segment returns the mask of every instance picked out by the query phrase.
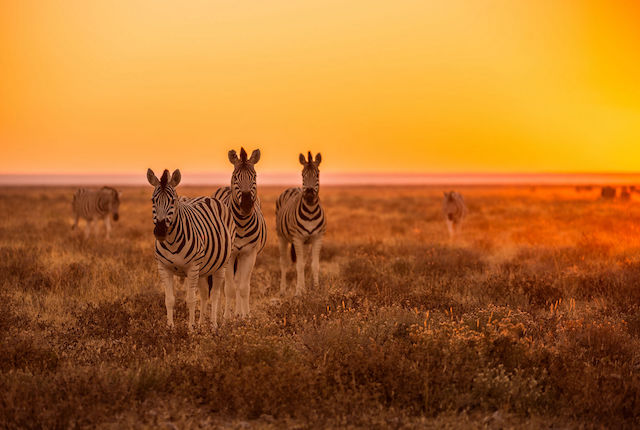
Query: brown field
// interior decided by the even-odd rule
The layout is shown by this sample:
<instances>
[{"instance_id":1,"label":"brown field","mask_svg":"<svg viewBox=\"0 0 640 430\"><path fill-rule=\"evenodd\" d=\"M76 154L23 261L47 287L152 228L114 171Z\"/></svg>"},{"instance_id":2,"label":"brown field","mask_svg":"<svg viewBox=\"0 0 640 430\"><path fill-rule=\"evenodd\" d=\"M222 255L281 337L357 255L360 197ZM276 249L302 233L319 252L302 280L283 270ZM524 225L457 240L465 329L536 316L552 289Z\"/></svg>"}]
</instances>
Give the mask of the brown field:
<instances>
[{"instance_id":1,"label":"brown field","mask_svg":"<svg viewBox=\"0 0 640 430\"><path fill-rule=\"evenodd\" d=\"M71 188L0 188L0 428L136 427L160 428L225 427L234 428L333 427L392 428L631 427L640 424L640 204L598 200L596 191L578 193L572 188L462 188L470 211L460 239L450 244L440 212L441 188L325 188L320 192L329 223L321 260L321 286L301 299L279 299L278 249L274 226L274 201L282 188L260 189L270 237L254 271L251 295L252 317L225 323L215 333L207 328L188 333L183 290L178 292L175 331L167 330L164 297L154 263L150 187L124 188L120 217L109 243L94 237L87 240L71 229ZM210 194L214 188L179 188L185 196Z\"/></svg>"}]
</instances>

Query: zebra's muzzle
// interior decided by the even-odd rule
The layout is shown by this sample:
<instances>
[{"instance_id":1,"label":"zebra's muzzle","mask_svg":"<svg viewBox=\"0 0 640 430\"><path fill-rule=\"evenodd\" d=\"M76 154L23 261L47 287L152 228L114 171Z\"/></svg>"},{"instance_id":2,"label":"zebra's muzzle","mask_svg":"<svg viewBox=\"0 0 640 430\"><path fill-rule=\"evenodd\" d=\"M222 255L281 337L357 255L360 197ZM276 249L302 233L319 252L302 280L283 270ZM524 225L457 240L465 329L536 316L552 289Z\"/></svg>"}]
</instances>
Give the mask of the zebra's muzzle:
<instances>
[{"instance_id":1,"label":"zebra's muzzle","mask_svg":"<svg viewBox=\"0 0 640 430\"><path fill-rule=\"evenodd\" d=\"M119 219L119 215L118 213L114 213L113 215L113 219L114 221L118 221Z\"/></svg>"},{"instance_id":2,"label":"zebra's muzzle","mask_svg":"<svg viewBox=\"0 0 640 430\"><path fill-rule=\"evenodd\" d=\"M303 191L303 197L306 203L310 204L314 203L317 197L317 194L313 188L308 188Z\"/></svg>"},{"instance_id":3,"label":"zebra's muzzle","mask_svg":"<svg viewBox=\"0 0 640 430\"><path fill-rule=\"evenodd\" d=\"M167 233L167 228L166 224L164 220L163 220L156 223L154 229L154 235L156 239L160 241L164 241L166 239Z\"/></svg>"},{"instance_id":4,"label":"zebra's muzzle","mask_svg":"<svg viewBox=\"0 0 640 430\"><path fill-rule=\"evenodd\" d=\"M254 203L250 192L242 192L241 197L240 209L246 214L250 212L252 208Z\"/></svg>"}]
</instances>

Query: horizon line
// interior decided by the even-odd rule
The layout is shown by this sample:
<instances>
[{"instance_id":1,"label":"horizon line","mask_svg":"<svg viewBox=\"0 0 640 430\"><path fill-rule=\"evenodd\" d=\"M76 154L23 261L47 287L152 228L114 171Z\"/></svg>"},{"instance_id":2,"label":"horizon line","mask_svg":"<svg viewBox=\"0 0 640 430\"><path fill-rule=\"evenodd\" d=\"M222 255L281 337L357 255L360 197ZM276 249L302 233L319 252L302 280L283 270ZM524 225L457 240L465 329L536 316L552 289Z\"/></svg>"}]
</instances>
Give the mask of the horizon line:
<instances>
[{"instance_id":1,"label":"horizon line","mask_svg":"<svg viewBox=\"0 0 640 430\"><path fill-rule=\"evenodd\" d=\"M320 181L325 185L533 185L601 185L605 184L618 185L640 182L640 172L451 172L343 172L322 172ZM146 176L135 173L0 173L0 186L94 186L104 184L131 186L146 184ZM230 172L190 172L182 183L186 185L225 185L229 183ZM300 172L259 172L259 182L263 185L296 185L300 183Z\"/></svg>"}]
</instances>

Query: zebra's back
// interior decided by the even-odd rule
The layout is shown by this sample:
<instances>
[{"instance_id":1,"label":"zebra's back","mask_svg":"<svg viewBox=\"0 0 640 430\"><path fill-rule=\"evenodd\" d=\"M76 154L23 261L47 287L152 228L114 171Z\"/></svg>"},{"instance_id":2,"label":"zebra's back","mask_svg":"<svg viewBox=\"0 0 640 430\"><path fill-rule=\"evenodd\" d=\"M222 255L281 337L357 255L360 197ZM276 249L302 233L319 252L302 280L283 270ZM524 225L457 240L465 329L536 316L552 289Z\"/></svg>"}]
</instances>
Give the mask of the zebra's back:
<instances>
[{"instance_id":1,"label":"zebra's back","mask_svg":"<svg viewBox=\"0 0 640 430\"><path fill-rule=\"evenodd\" d=\"M78 216L90 221L95 217L97 218L101 218L107 215L111 208L111 197L110 192L105 192L106 188L96 191L79 188L73 196L72 207L74 215Z\"/></svg>"}]
</instances>

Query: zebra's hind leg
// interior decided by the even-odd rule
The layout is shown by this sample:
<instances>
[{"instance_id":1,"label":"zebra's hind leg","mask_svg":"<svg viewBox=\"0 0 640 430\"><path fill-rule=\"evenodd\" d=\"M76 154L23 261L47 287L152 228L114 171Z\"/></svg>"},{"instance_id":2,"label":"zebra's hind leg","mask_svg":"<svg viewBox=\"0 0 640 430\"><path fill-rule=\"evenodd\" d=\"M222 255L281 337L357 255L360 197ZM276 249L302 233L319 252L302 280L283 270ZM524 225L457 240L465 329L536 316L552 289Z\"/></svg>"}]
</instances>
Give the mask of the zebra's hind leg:
<instances>
[{"instance_id":1,"label":"zebra's hind leg","mask_svg":"<svg viewBox=\"0 0 640 430\"><path fill-rule=\"evenodd\" d=\"M239 313L243 318L249 315L250 280L253 268L254 267L257 254L254 249L250 253L241 255L241 256L238 260L238 278L239 280L237 288L236 301L236 308L239 309Z\"/></svg>"},{"instance_id":2,"label":"zebra's hind leg","mask_svg":"<svg viewBox=\"0 0 640 430\"><path fill-rule=\"evenodd\" d=\"M217 318L218 312L218 308L221 292L225 277L225 269L223 268L217 271L213 276L212 284L211 305L211 325L215 330L218 326Z\"/></svg>"},{"instance_id":3,"label":"zebra's hind leg","mask_svg":"<svg viewBox=\"0 0 640 430\"><path fill-rule=\"evenodd\" d=\"M295 295L299 296L303 294L305 290L305 280L304 265L305 267L304 243L298 239L293 242L296 254L296 275L297 280L296 285Z\"/></svg>"},{"instance_id":4,"label":"zebra's hind leg","mask_svg":"<svg viewBox=\"0 0 640 430\"><path fill-rule=\"evenodd\" d=\"M192 330L195 322L195 307L197 299L196 298L196 291L198 286L199 274L199 267L193 266L187 271L187 280L186 284L187 290L186 295L186 299L188 310L188 326L189 330Z\"/></svg>"},{"instance_id":5,"label":"zebra's hind leg","mask_svg":"<svg viewBox=\"0 0 640 430\"><path fill-rule=\"evenodd\" d=\"M289 243L284 237L279 236L279 247L281 276L280 283L280 294L285 297L286 293L286 279L287 269L289 264L288 262L289 258L287 250Z\"/></svg>"},{"instance_id":6,"label":"zebra's hind leg","mask_svg":"<svg viewBox=\"0 0 640 430\"><path fill-rule=\"evenodd\" d=\"M75 230L77 228L79 220L79 215L76 214L75 216L75 220L73 225L72 226L72 230Z\"/></svg>"},{"instance_id":7,"label":"zebra's hind leg","mask_svg":"<svg viewBox=\"0 0 640 430\"><path fill-rule=\"evenodd\" d=\"M174 326L174 307L175 303L174 286L174 278L172 273L162 265L163 264L158 263L158 269L160 277L164 285L165 289L165 303L167 314L167 323L168 327L173 328Z\"/></svg>"},{"instance_id":8,"label":"zebra's hind leg","mask_svg":"<svg viewBox=\"0 0 640 430\"><path fill-rule=\"evenodd\" d=\"M312 242L311 259L311 265L313 281L313 285L317 288L319 285L319 268L320 262L319 264L320 253L322 245L322 237L318 237Z\"/></svg>"},{"instance_id":9,"label":"zebra's hind leg","mask_svg":"<svg viewBox=\"0 0 640 430\"><path fill-rule=\"evenodd\" d=\"M209 288L207 278L206 276L198 278L198 287L200 295L200 314L198 324L200 326L202 326L205 320L205 315L209 297Z\"/></svg>"}]
</instances>

